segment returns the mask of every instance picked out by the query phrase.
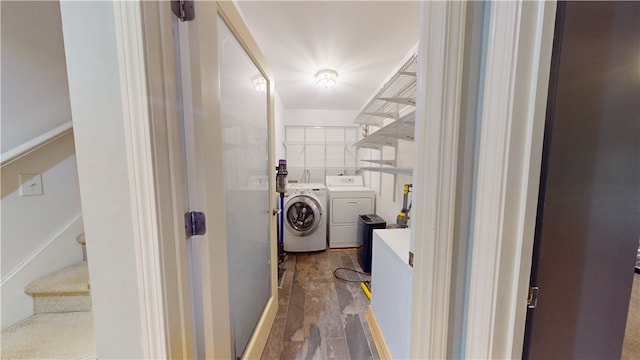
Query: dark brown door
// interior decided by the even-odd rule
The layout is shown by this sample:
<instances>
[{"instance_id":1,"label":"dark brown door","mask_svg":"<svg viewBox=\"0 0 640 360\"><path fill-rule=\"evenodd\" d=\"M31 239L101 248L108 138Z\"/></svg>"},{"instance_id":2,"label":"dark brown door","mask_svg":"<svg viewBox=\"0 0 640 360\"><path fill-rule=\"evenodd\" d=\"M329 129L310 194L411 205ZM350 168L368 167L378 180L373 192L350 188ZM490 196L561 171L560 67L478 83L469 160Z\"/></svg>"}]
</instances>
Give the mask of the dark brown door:
<instances>
[{"instance_id":1,"label":"dark brown door","mask_svg":"<svg viewBox=\"0 0 640 360\"><path fill-rule=\"evenodd\" d=\"M640 2L566 2L558 5L543 156L543 163L531 284L539 287L538 306L528 313L524 357L534 359L620 359L640 231Z\"/></svg>"}]
</instances>

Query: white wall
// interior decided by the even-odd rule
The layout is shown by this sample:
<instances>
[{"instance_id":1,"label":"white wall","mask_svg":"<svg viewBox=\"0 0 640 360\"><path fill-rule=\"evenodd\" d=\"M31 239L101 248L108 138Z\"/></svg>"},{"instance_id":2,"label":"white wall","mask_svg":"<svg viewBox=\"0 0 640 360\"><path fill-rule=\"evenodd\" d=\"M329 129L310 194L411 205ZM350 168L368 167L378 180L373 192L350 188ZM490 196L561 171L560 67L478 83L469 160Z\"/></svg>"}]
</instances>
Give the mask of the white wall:
<instances>
[{"instance_id":1,"label":"white wall","mask_svg":"<svg viewBox=\"0 0 640 360\"><path fill-rule=\"evenodd\" d=\"M359 112L354 110L329 110L307 109L284 109L284 125L311 126L349 126L353 125L353 121Z\"/></svg>"},{"instance_id":2,"label":"white wall","mask_svg":"<svg viewBox=\"0 0 640 360\"><path fill-rule=\"evenodd\" d=\"M98 358L144 358L140 293L134 241L128 166L121 95L120 72L116 50L114 6L111 2L65 2L61 3L62 20L78 166L78 170L89 261L97 354Z\"/></svg>"},{"instance_id":3,"label":"white wall","mask_svg":"<svg viewBox=\"0 0 640 360\"><path fill-rule=\"evenodd\" d=\"M285 134L284 126L285 126L284 114L285 110L284 109L280 98L277 92L275 92L274 101L274 109L275 137L275 158L276 162L280 159L286 159L286 151L284 146ZM277 164L272 165L276 166Z\"/></svg>"},{"instance_id":4,"label":"white wall","mask_svg":"<svg viewBox=\"0 0 640 360\"><path fill-rule=\"evenodd\" d=\"M1 69L2 77L1 88L2 96L1 119L1 151L4 152L72 120L69 104L67 79L59 7L58 1L1 1L0 5L1 9Z\"/></svg>"},{"instance_id":5,"label":"white wall","mask_svg":"<svg viewBox=\"0 0 640 360\"><path fill-rule=\"evenodd\" d=\"M82 249L75 239L83 230L73 134L68 134L34 152L2 167L2 196L0 201L2 229L0 238L2 282L0 286L1 296L1 329L32 315L32 299L23 293L25 286L30 282L52 271L82 260ZM2 21L1 45L2 77L2 151L10 149L71 120L69 100L59 7L57 2L3 2L1 3ZM19 193L19 174L42 174L43 196L21 197Z\"/></svg>"}]
</instances>

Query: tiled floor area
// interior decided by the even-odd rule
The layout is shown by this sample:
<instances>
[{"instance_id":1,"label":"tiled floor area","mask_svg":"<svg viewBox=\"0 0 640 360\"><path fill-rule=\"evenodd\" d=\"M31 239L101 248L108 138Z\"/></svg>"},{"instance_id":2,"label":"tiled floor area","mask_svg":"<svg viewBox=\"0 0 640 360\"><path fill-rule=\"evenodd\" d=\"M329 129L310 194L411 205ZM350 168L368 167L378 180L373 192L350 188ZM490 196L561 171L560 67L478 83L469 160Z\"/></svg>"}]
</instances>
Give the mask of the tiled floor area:
<instances>
[{"instance_id":1,"label":"tiled floor area","mask_svg":"<svg viewBox=\"0 0 640 360\"><path fill-rule=\"evenodd\" d=\"M334 269L341 267L360 270L355 250L330 250L314 253L289 254L283 281L279 294L279 309L263 354L261 359L380 359L364 316L370 303L361 288L359 282L347 283L334 278ZM352 280L368 280L368 276L360 275L346 271L338 271L339 276Z\"/></svg>"}]
</instances>

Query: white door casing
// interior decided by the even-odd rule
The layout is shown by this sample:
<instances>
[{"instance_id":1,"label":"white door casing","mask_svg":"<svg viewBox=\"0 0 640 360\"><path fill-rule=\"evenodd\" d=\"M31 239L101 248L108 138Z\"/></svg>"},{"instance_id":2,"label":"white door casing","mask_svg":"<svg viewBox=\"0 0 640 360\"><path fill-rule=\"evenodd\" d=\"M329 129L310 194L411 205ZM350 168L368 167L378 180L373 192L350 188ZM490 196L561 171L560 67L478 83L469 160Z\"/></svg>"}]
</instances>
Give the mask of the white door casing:
<instances>
[{"instance_id":1,"label":"white door casing","mask_svg":"<svg viewBox=\"0 0 640 360\"><path fill-rule=\"evenodd\" d=\"M186 236L184 230L184 216L185 200L183 196L184 182L183 163L179 114L178 79L171 22L172 14L169 8L157 2L142 2L141 4L148 96L155 101L148 101L151 132L151 144L154 155L154 165L157 205L160 210L158 216L161 272L163 284L162 288L165 305L163 313L166 337L166 355L170 358L193 358L193 342L191 296L189 289L189 272L187 258Z\"/></svg>"},{"instance_id":2,"label":"white door casing","mask_svg":"<svg viewBox=\"0 0 640 360\"><path fill-rule=\"evenodd\" d=\"M449 316L451 305L450 291L452 267L456 266L452 252L454 231L459 132L462 85L462 68L467 4L463 2L426 2L421 5L421 31L418 70L418 92L416 112L414 186L414 215L412 231L414 258L410 353L412 358L434 359L447 357Z\"/></svg>"},{"instance_id":3,"label":"white door casing","mask_svg":"<svg viewBox=\"0 0 640 360\"><path fill-rule=\"evenodd\" d=\"M541 162L543 135L556 5L555 1L541 2L499 2L490 4L489 28L479 151L475 212L472 237L472 254L468 294L466 346L464 356L468 358L520 358L522 354L528 290Z\"/></svg>"},{"instance_id":4,"label":"white door casing","mask_svg":"<svg viewBox=\"0 0 640 360\"><path fill-rule=\"evenodd\" d=\"M460 3L425 2L421 12L421 62L419 68L419 100L416 115L416 162L414 186L414 262L411 340L411 356L417 358L447 358L447 344L462 347L454 351L467 358L521 358L538 186L548 82L556 2L524 2L490 3L485 65L481 103L480 137L476 191L473 197L475 217L471 219L470 250L473 258L468 264L452 257L453 228L457 222L455 200L456 165L459 160L456 154L460 104L459 90L463 57L465 10ZM467 271L471 276L466 291L467 301L464 305L463 334L453 334L448 330L455 300L451 298L452 270ZM462 341L455 341L455 336L462 336Z\"/></svg>"}]
</instances>

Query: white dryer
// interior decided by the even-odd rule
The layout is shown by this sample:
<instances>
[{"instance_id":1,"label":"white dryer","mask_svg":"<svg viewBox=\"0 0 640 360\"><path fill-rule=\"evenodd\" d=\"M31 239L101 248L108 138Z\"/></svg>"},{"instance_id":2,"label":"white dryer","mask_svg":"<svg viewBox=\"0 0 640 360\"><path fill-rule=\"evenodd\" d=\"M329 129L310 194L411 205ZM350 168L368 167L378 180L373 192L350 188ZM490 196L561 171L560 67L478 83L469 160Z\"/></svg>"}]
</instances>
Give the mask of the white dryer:
<instances>
[{"instance_id":1,"label":"white dryer","mask_svg":"<svg viewBox=\"0 0 640 360\"><path fill-rule=\"evenodd\" d=\"M327 239L326 235L327 227L326 205L327 199L326 195L327 191L325 185L320 183L311 183L307 184L299 183L287 184L285 197L284 214L284 250L288 252L302 252L326 250L327 246Z\"/></svg>"},{"instance_id":2,"label":"white dryer","mask_svg":"<svg viewBox=\"0 0 640 360\"><path fill-rule=\"evenodd\" d=\"M363 176L327 176L326 181L329 197L329 222L328 226L329 246L332 248L361 247L361 239L357 239L357 233L358 215L375 213L375 192L370 188L364 187Z\"/></svg>"}]
</instances>

